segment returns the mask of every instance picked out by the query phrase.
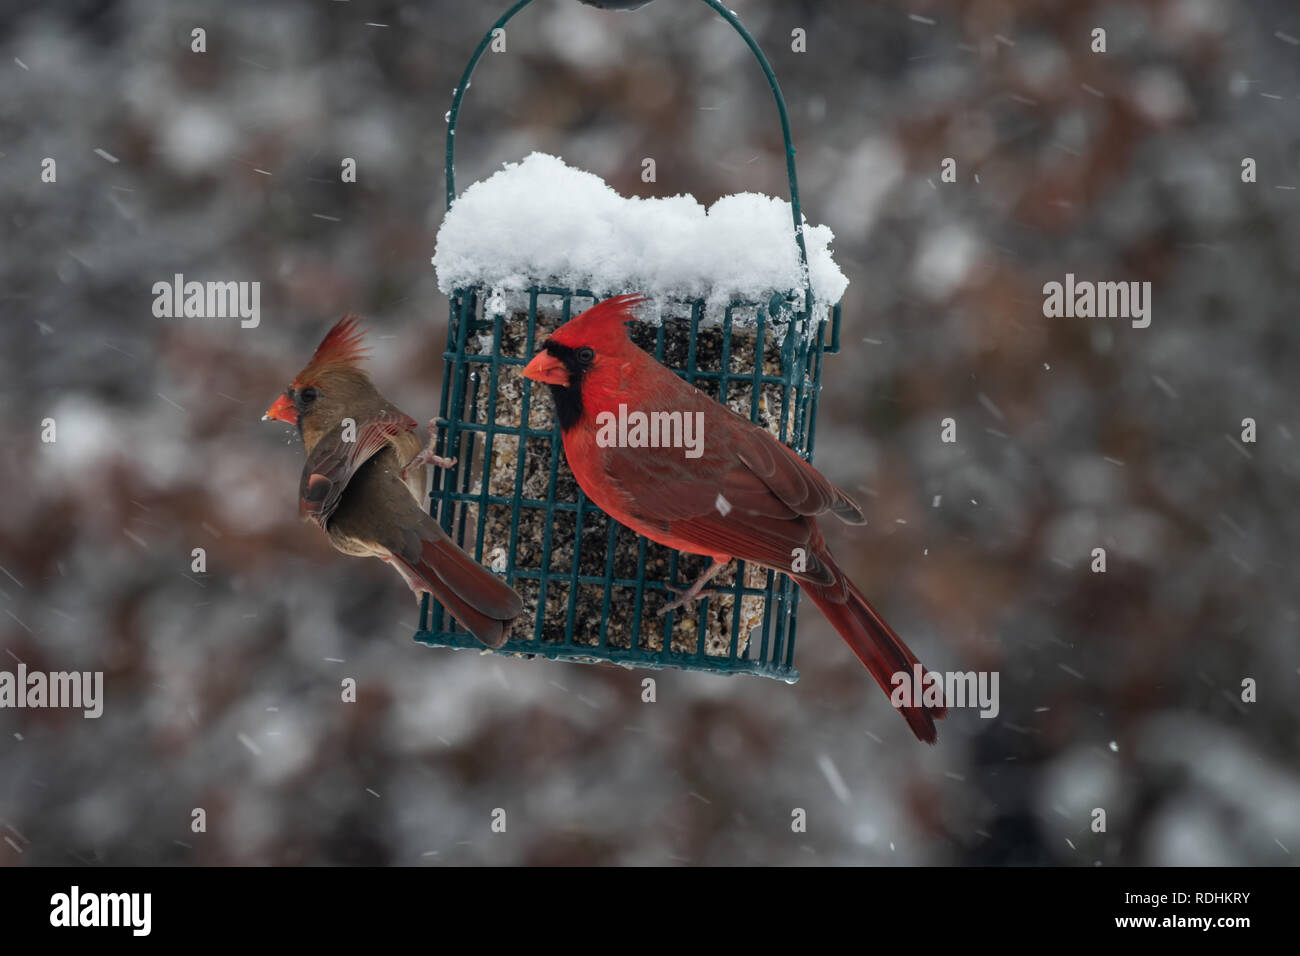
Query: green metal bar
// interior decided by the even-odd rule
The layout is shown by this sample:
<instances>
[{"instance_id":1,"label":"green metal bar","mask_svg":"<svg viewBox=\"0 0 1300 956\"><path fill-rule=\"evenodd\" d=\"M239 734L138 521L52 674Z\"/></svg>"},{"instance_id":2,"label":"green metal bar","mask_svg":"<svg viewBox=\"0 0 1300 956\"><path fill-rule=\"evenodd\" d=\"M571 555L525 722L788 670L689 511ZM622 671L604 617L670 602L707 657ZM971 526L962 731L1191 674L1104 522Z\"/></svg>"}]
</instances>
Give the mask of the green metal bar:
<instances>
[{"instance_id":1,"label":"green metal bar","mask_svg":"<svg viewBox=\"0 0 1300 956\"><path fill-rule=\"evenodd\" d=\"M509 547L507 558L507 583L513 586L516 569L515 564L518 548L518 538L523 495L523 486L528 438L526 431L530 416L531 389L526 387L522 389L520 429L517 439L514 497L511 506L511 523ZM526 333L526 354L533 354L535 342L535 322L528 322ZM537 292L530 292L529 305L529 314L536 314ZM525 385L531 384L528 380L524 380Z\"/></svg>"},{"instance_id":2,"label":"green metal bar","mask_svg":"<svg viewBox=\"0 0 1300 956\"><path fill-rule=\"evenodd\" d=\"M489 426L484 439L482 461L482 472L480 492L479 516L474 555L476 561L482 564L484 541L487 525L488 506L486 500L490 489L495 440L497 433L495 426L495 412L498 396L500 362L495 360L490 364L489 397ZM493 353L494 360L500 356L503 327L503 316L497 314L493 321Z\"/></svg>"},{"instance_id":3,"label":"green metal bar","mask_svg":"<svg viewBox=\"0 0 1300 956\"><path fill-rule=\"evenodd\" d=\"M634 583L633 614L632 634L629 639L629 648L639 649L643 616L645 585L645 573L649 540L643 536L639 536L637 566L637 575Z\"/></svg>"},{"instance_id":4,"label":"green metal bar","mask_svg":"<svg viewBox=\"0 0 1300 956\"><path fill-rule=\"evenodd\" d=\"M766 677L792 683L797 682L799 675L795 670L755 661L738 661L735 666L727 666L727 662L713 656L700 661L692 654L672 653L663 658L660 652L610 648L606 653L607 659L594 658L595 648L589 647L570 648L554 642L547 642L534 645L530 643L516 648L508 645L494 653L517 657L541 657L552 660L562 661L607 663L656 670L670 667L687 670ZM484 648L472 636L459 632L450 636L421 632L415 635L415 640L428 645L472 650L480 654Z\"/></svg>"},{"instance_id":5,"label":"green metal bar","mask_svg":"<svg viewBox=\"0 0 1300 956\"><path fill-rule=\"evenodd\" d=\"M809 353L808 338L796 345L796 358L794 366L797 383L795 390L795 403L794 407L795 417L794 428L795 436L802 436L806 439L806 424L807 420L805 413L809 403L806 396L810 385L808 363ZM805 452L804 457L808 458Z\"/></svg>"},{"instance_id":6,"label":"green metal bar","mask_svg":"<svg viewBox=\"0 0 1300 956\"><path fill-rule=\"evenodd\" d=\"M733 328L732 317L733 306L729 305L725 308L722 326L722 348L721 367L722 373L719 383L719 391L718 400L722 405L727 406L730 380L733 376L729 372L731 365L731 341Z\"/></svg>"},{"instance_id":7,"label":"green metal bar","mask_svg":"<svg viewBox=\"0 0 1300 956\"><path fill-rule=\"evenodd\" d=\"M475 297L471 295L464 295L452 303L453 314L457 312L456 325L457 349L460 354L464 354L467 340L469 320L468 315L473 309L472 303ZM465 400L467 366L458 362L454 368L451 396L451 407L457 410L456 419L461 418ZM446 449L454 449L458 447L457 421L447 418ZM440 509L439 520L444 530L451 535L454 516L454 507ZM455 488L461 455L457 455L458 463L444 473L444 488ZM435 625L440 629L444 611L439 605L435 613L436 617Z\"/></svg>"},{"instance_id":8,"label":"green metal bar","mask_svg":"<svg viewBox=\"0 0 1300 956\"><path fill-rule=\"evenodd\" d=\"M772 583L778 606L776 631L773 638L771 663L775 664L780 657L785 646L787 630L789 622L789 611L786 599L788 595L787 588L788 579L777 576L775 572L770 572L769 582ZM789 642L793 647L793 639Z\"/></svg>"},{"instance_id":9,"label":"green metal bar","mask_svg":"<svg viewBox=\"0 0 1300 956\"><path fill-rule=\"evenodd\" d=\"M612 582L614 575L614 563L617 545L618 525L611 517L607 516L607 522L608 528L606 550L605 577L597 646L602 649L606 648L609 617L612 597Z\"/></svg>"},{"instance_id":10,"label":"green metal bar","mask_svg":"<svg viewBox=\"0 0 1300 956\"><path fill-rule=\"evenodd\" d=\"M676 610L668 610L663 617L664 625L662 647L659 654L666 659L672 656L671 645L675 622ZM680 552L673 550L670 555L669 564L668 581L677 584L680 564Z\"/></svg>"},{"instance_id":11,"label":"green metal bar","mask_svg":"<svg viewBox=\"0 0 1300 956\"><path fill-rule=\"evenodd\" d=\"M788 643L784 660L783 667L788 670L793 668L793 659L795 644L793 636L796 630L798 609L801 592L788 579L784 582L789 598L789 632L791 636Z\"/></svg>"},{"instance_id":12,"label":"green metal bar","mask_svg":"<svg viewBox=\"0 0 1300 956\"><path fill-rule=\"evenodd\" d=\"M706 651L709 597L698 598L698 609L696 629L696 649L693 656L702 661L706 658Z\"/></svg>"},{"instance_id":13,"label":"green metal bar","mask_svg":"<svg viewBox=\"0 0 1300 956\"><path fill-rule=\"evenodd\" d=\"M567 605L564 643L570 646L574 644L578 598L580 591L579 582L584 526L584 513L588 504L585 493L579 488L576 501L574 537ZM559 462L558 451L562 444L562 434L557 414L553 425L552 456L548 493L548 502L554 505L555 489L558 479ZM562 299L561 312L561 326L572 318L572 296L567 295ZM548 522L544 537L543 555L548 557L551 552L550 534L553 522Z\"/></svg>"},{"instance_id":14,"label":"green metal bar","mask_svg":"<svg viewBox=\"0 0 1300 956\"><path fill-rule=\"evenodd\" d=\"M609 578L603 574L580 574L576 579L579 584L603 586L608 579L614 587L627 588L635 588L639 582L635 579L615 577ZM569 572L558 572L543 570L520 569L515 573L518 578L529 580L538 580L544 577L559 578L570 579ZM649 589L661 591L677 590L678 586L662 581L646 581L645 586ZM743 596L765 596L765 588L745 585L743 589ZM587 504L585 511L589 513L596 510L593 505ZM589 650L594 649L592 645L579 645Z\"/></svg>"},{"instance_id":15,"label":"green metal bar","mask_svg":"<svg viewBox=\"0 0 1300 956\"><path fill-rule=\"evenodd\" d=\"M736 584L733 591L734 596L732 609L731 634L728 652L728 660L734 662L737 658L738 644L746 568L744 560L736 560Z\"/></svg>"},{"instance_id":16,"label":"green metal bar","mask_svg":"<svg viewBox=\"0 0 1300 956\"><path fill-rule=\"evenodd\" d=\"M813 384L810 389L811 396L804 434L805 438L803 457L807 460L811 460L814 446L816 423L820 397L823 354L820 341L822 329L820 329L816 348L812 350L810 356L813 367L810 371Z\"/></svg>"}]
</instances>

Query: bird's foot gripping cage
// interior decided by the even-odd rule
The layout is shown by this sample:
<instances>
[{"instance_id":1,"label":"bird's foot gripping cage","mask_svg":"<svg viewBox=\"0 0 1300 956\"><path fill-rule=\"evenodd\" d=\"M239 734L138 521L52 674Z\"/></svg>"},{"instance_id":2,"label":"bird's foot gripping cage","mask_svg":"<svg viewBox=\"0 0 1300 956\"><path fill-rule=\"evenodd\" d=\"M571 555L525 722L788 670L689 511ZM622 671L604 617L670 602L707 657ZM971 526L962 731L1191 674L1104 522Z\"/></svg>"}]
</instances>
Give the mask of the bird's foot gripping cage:
<instances>
[{"instance_id":1,"label":"bird's foot gripping cage","mask_svg":"<svg viewBox=\"0 0 1300 956\"><path fill-rule=\"evenodd\" d=\"M458 459L454 467L438 473L432 495L432 511L459 546L504 577L523 599L525 608L500 652L565 660L762 675L792 682L798 590L785 575L736 561L713 580L710 595L687 607L663 613L663 607L708 567L711 559L677 552L649 541L610 519L584 497L567 465L550 395L521 373L548 333L599 300L637 287L587 289L556 286L551 276L536 276L533 285L505 294L482 283L453 289L438 428L439 453ZM811 458L824 353L839 351L839 305L815 304L810 277L801 291L772 290L762 298L732 299L720 309L707 296L659 304L662 319L632 323L632 340L694 385L774 434L806 458ZM725 18L749 45L770 83L785 137L794 232L803 277L809 275L788 119L779 87L765 56L737 18L714 0L701 0ZM416 641L435 646L482 649L445 609L425 595ZM471 74L495 32L532 0L521 0L488 31L465 70L449 115L446 175L449 216L454 197L454 126Z\"/></svg>"}]
</instances>

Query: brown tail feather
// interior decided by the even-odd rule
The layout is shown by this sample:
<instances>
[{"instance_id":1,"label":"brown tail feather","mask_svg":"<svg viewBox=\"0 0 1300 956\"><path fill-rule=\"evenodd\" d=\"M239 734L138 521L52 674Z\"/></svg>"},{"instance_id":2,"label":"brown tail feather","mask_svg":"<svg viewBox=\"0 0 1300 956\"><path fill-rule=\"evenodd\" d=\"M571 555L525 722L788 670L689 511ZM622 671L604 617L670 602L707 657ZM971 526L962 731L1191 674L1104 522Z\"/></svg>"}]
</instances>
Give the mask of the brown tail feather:
<instances>
[{"instance_id":1,"label":"brown tail feather","mask_svg":"<svg viewBox=\"0 0 1300 956\"><path fill-rule=\"evenodd\" d=\"M446 535L440 534L435 538L425 537L422 543L421 563L432 567L439 578L463 600L485 616L508 622L522 613L523 605L519 595L500 578L475 561L470 555L460 549Z\"/></svg>"},{"instance_id":2,"label":"brown tail feather","mask_svg":"<svg viewBox=\"0 0 1300 956\"><path fill-rule=\"evenodd\" d=\"M522 601L504 582L447 541L425 541L421 560L415 565L394 556L413 590L426 590L450 611L457 621L482 643L491 648L500 648L507 639L510 622L522 612Z\"/></svg>"},{"instance_id":3,"label":"brown tail feather","mask_svg":"<svg viewBox=\"0 0 1300 956\"><path fill-rule=\"evenodd\" d=\"M892 680L894 674L901 672L907 675L910 683L918 659L827 555L818 555L836 576L837 584L829 586L800 582L802 587L870 672L884 692L892 698L894 687ZM937 740L935 721L946 716L946 706L911 706L898 708L917 738L933 745ZM843 599L847 590L848 600Z\"/></svg>"}]
</instances>

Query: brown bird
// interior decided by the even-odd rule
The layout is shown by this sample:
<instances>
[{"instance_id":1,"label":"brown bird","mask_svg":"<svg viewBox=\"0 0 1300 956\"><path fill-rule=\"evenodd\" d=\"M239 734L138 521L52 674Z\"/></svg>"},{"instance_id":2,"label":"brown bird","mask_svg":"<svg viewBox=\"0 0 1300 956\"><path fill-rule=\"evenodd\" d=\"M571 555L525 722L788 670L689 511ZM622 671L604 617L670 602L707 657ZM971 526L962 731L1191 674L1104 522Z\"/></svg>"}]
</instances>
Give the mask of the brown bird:
<instances>
[{"instance_id":1,"label":"brown bird","mask_svg":"<svg viewBox=\"0 0 1300 956\"><path fill-rule=\"evenodd\" d=\"M364 355L364 333L353 316L345 316L329 331L308 363L262 417L296 425L307 454L300 484L300 512L315 521L327 534L334 548L349 555L378 557L395 567L416 595L429 592L480 642L495 649L505 643L510 622L523 611L522 601L510 587L456 546L420 503L427 489L428 464L449 467L455 461L434 455L431 444L425 449L415 432L418 423L386 400L359 366Z\"/></svg>"}]
</instances>

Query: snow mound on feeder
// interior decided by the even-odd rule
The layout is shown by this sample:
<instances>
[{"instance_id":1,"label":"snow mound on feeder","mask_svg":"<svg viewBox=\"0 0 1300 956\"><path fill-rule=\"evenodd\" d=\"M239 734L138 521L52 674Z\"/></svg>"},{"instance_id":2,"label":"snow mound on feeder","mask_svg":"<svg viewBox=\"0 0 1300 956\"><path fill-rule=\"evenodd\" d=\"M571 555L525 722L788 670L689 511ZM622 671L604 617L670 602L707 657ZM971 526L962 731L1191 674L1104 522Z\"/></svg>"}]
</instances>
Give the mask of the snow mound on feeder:
<instances>
[{"instance_id":1,"label":"snow mound on feeder","mask_svg":"<svg viewBox=\"0 0 1300 956\"><path fill-rule=\"evenodd\" d=\"M754 192L724 196L707 209L691 195L647 199L621 196L598 176L569 166L556 157L536 152L466 189L446 215L438 233L434 263L440 290L447 294L475 285L506 292L520 292L535 284L587 289L601 295L637 291L660 303L704 298L709 319L717 319L730 300L766 303L775 292L799 294L807 286L793 234L790 203ZM804 223L804 233L817 312L839 301L849 282L830 255L831 229Z\"/></svg>"}]
</instances>

